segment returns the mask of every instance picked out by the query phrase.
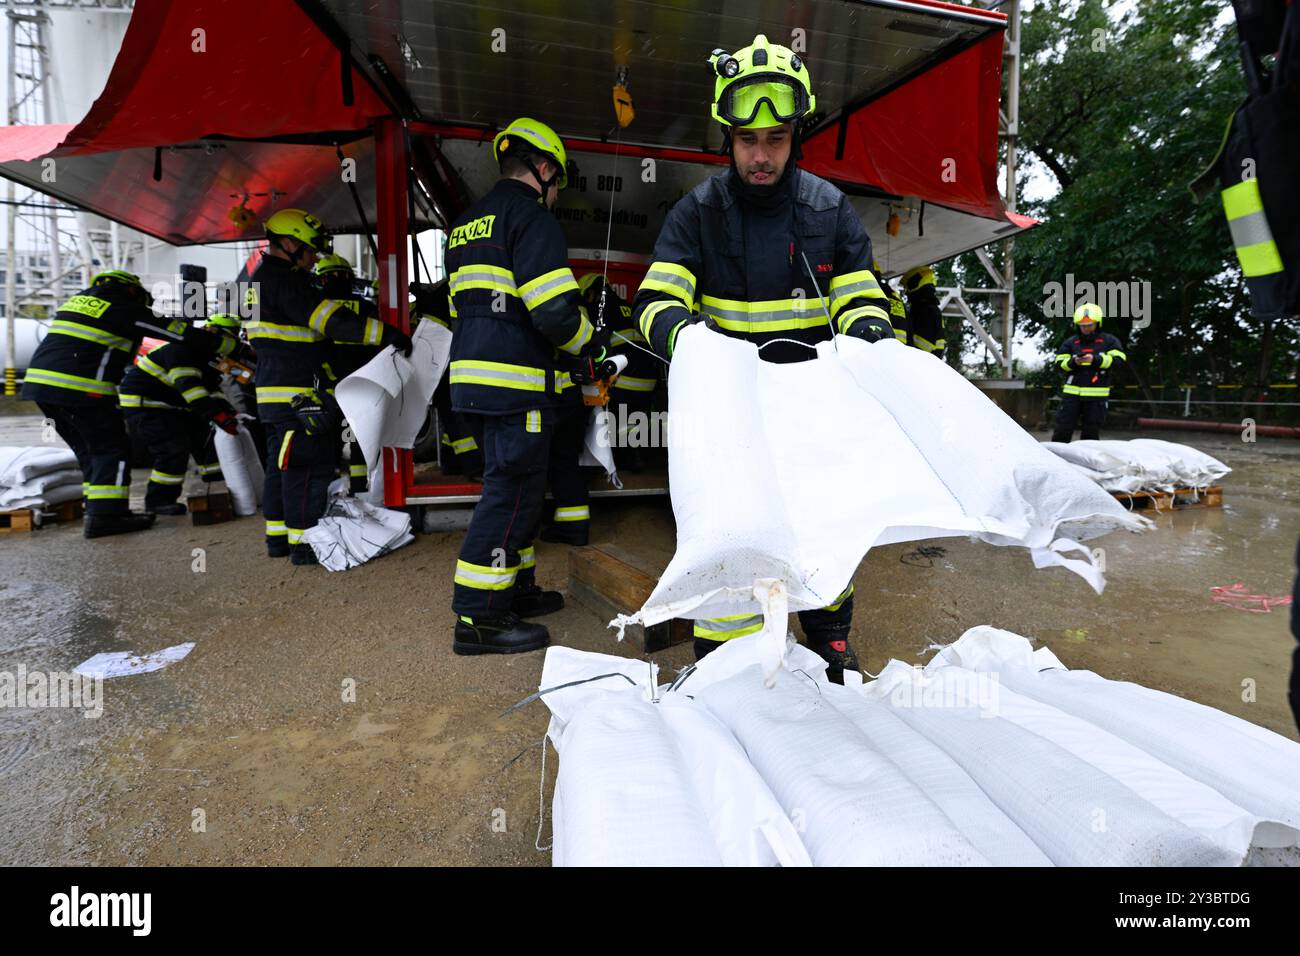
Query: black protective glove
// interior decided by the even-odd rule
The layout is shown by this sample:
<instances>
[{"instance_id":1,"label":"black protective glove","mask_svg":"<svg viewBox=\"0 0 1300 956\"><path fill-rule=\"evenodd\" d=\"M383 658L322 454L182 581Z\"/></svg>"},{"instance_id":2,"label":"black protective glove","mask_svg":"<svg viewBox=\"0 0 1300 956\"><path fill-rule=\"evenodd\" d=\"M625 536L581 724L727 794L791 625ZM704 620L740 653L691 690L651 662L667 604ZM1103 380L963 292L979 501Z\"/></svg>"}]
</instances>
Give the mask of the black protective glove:
<instances>
[{"instance_id":1,"label":"black protective glove","mask_svg":"<svg viewBox=\"0 0 1300 956\"><path fill-rule=\"evenodd\" d=\"M406 333L389 326L392 331L389 343L393 346L402 354L409 359L413 352L413 342L410 336Z\"/></svg>"},{"instance_id":2,"label":"black protective glove","mask_svg":"<svg viewBox=\"0 0 1300 956\"><path fill-rule=\"evenodd\" d=\"M851 336L857 337L869 342L874 342L895 338L893 326L886 320L881 318L868 318L856 321L847 333Z\"/></svg>"},{"instance_id":3,"label":"black protective glove","mask_svg":"<svg viewBox=\"0 0 1300 956\"><path fill-rule=\"evenodd\" d=\"M342 422L342 412L335 399L326 392L314 388L295 395L290 406L307 436L330 435Z\"/></svg>"},{"instance_id":4,"label":"black protective glove","mask_svg":"<svg viewBox=\"0 0 1300 956\"><path fill-rule=\"evenodd\" d=\"M210 396L199 400L194 403L195 410L206 417L215 426L233 435L238 433L238 422L235 409L223 399Z\"/></svg>"}]
</instances>

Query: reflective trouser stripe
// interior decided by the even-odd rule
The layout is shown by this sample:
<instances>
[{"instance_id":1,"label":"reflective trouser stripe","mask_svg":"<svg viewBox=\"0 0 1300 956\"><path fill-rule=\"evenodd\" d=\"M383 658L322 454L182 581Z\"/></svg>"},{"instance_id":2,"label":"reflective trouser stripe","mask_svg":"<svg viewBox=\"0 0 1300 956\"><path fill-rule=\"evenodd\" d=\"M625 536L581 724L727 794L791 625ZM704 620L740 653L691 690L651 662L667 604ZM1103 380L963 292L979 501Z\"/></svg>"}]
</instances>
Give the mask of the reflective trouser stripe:
<instances>
[{"instance_id":1,"label":"reflective trouser stripe","mask_svg":"<svg viewBox=\"0 0 1300 956\"><path fill-rule=\"evenodd\" d=\"M291 450L292 440L295 432L292 429L285 432L281 444L277 458L277 467L282 471L287 470Z\"/></svg>"},{"instance_id":2,"label":"reflective trouser stripe","mask_svg":"<svg viewBox=\"0 0 1300 956\"><path fill-rule=\"evenodd\" d=\"M445 432L442 437L442 444L451 448L455 454L464 454L464 453L477 450L478 446L476 441L472 436L454 441Z\"/></svg>"},{"instance_id":3,"label":"reflective trouser stripe","mask_svg":"<svg viewBox=\"0 0 1300 956\"><path fill-rule=\"evenodd\" d=\"M758 632L763 628L763 614L740 614L712 619L694 620L693 633L695 637L716 641L730 640Z\"/></svg>"},{"instance_id":4,"label":"reflective trouser stripe","mask_svg":"<svg viewBox=\"0 0 1300 956\"><path fill-rule=\"evenodd\" d=\"M1098 398L1104 398L1109 396L1109 387L1093 387L1077 386L1070 384L1063 385L1063 393L1067 395L1076 395L1081 397Z\"/></svg>"},{"instance_id":5,"label":"reflective trouser stripe","mask_svg":"<svg viewBox=\"0 0 1300 956\"><path fill-rule=\"evenodd\" d=\"M366 477L368 474L368 470L366 464L349 464L349 477Z\"/></svg>"},{"instance_id":6,"label":"reflective trouser stripe","mask_svg":"<svg viewBox=\"0 0 1300 956\"><path fill-rule=\"evenodd\" d=\"M184 474L171 474L155 469L151 471L149 482L164 485L178 485L182 483L184 479Z\"/></svg>"},{"instance_id":7,"label":"reflective trouser stripe","mask_svg":"<svg viewBox=\"0 0 1300 956\"><path fill-rule=\"evenodd\" d=\"M482 590L506 590L513 586L519 566L498 568L473 564L458 558L454 583L471 588Z\"/></svg>"},{"instance_id":8,"label":"reflective trouser stripe","mask_svg":"<svg viewBox=\"0 0 1300 956\"><path fill-rule=\"evenodd\" d=\"M536 562L534 546L529 546L520 550L520 563L517 570L525 570L535 568Z\"/></svg>"},{"instance_id":9,"label":"reflective trouser stripe","mask_svg":"<svg viewBox=\"0 0 1300 956\"><path fill-rule=\"evenodd\" d=\"M286 528L287 532L288 543L291 545L300 544L306 529Z\"/></svg>"},{"instance_id":10,"label":"reflective trouser stripe","mask_svg":"<svg viewBox=\"0 0 1300 956\"><path fill-rule=\"evenodd\" d=\"M85 496L91 500L118 499L129 499L129 485L85 485Z\"/></svg>"},{"instance_id":11,"label":"reflective trouser stripe","mask_svg":"<svg viewBox=\"0 0 1300 956\"><path fill-rule=\"evenodd\" d=\"M839 610L846 600L852 597L854 592L854 587L851 582L835 600L836 601L822 610L833 612Z\"/></svg>"},{"instance_id":12,"label":"reflective trouser stripe","mask_svg":"<svg viewBox=\"0 0 1300 956\"><path fill-rule=\"evenodd\" d=\"M582 521L589 520L590 516L590 511L589 506L572 506L570 507L556 507L554 514L554 519L557 522L576 521Z\"/></svg>"},{"instance_id":13,"label":"reflective trouser stripe","mask_svg":"<svg viewBox=\"0 0 1300 956\"><path fill-rule=\"evenodd\" d=\"M202 476L212 475L220 472L220 465L215 463L213 464L200 464L198 467L198 473Z\"/></svg>"},{"instance_id":14,"label":"reflective trouser stripe","mask_svg":"<svg viewBox=\"0 0 1300 956\"><path fill-rule=\"evenodd\" d=\"M266 520L266 535L270 537L286 536L288 532L287 527L284 521L280 521Z\"/></svg>"},{"instance_id":15,"label":"reflective trouser stripe","mask_svg":"<svg viewBox=\"0 0 1300 956\"><path fill-rule=\"evenodd\" d=\"M525 428L526 432L536 434L541 432L541 415L539 410L530 410L526 413L525 424Z\"/></svg>"}]
</instances>

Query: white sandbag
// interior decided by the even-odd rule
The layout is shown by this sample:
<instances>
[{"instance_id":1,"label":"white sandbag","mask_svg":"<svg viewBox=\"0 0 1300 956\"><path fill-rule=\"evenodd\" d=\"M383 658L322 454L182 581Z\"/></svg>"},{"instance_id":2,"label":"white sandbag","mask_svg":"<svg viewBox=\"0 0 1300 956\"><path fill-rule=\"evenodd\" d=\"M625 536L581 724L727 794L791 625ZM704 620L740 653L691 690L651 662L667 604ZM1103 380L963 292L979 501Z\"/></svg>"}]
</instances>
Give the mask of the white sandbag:
<instances>
[{"instance_id":1,"label":"white sandbag","mask_svg":"<svg viewBox=\"0 0 1300 956\"><path fill-rule=\"evenodd\" d=\"M304 543L310 544L320 564L332 572L346 570L388 553L413 541L410 515L404 512L383 508L350 496L336 496L330 501L326 514L313 527L306 529L302 537Z\"/></svg>"},{"instance_id":2,"label":"white sandbag","mask_svg":"<svg viewBox=\"0 0 1300 956\"><path fill-rule=\"evenodd\" d=\"M960 706L964 703L980 699L982 708L1053 743L1102 772L1224 851L1220 865L1240 865L1247 855L1257 821L1254 816L1209 787L1189 777L1128 742L1088 722L1036 700L1016 693L1002 684L999 672L979 672L957 666L932 664L923 671L893 660L863 693L903 706Z\"/></svg>"},{"instance_id":3,"label":"white sandbag","mask_svg":"<svg viewBox=\"0 0 1300 956\"><path fill-rule=\"evenodd\" d=\"M985 865L989 863L930 798L910 781L894 763L871 746L852 721L831 705L817 683L806 676L777 671L772 688L766 687L760 666L756 665L692 693L736 736L752 763L795 823L814 865Z\"/></svg>"},{"instance_id":4,"label":"white sandbag","mask_svg":"<svg viewBox=\"0 0 1300 956\"><path fill-rule=\"evenodd\" d=\"M335 396L352 430L361 453L368 465L379 462L382 447L412 448L426 419L431 398L448 361L451 338L450 330L435 322L422 319L412 336L413 350L409 359L390 346L357 371L343 379L336 388Z\"/></svg>"},{"instance_id":5,"label":"white sandbag","mask_svg":"<svg viewBox=\"0 0 1300 956\"><path fill-rule=\"evenodd\" d=\"M1023 665L1023 652L1004 661L995 654L982 654L977 666L998 672L1003 686L1075 716L1108 731L1212 789L1259 819L1251 840L1256 846L1281 847L1300 845L1300 744L1249 722L1210 707L1127 682L1111 681L1089 671L1053 668L1036 671ZM954 646L953 654L965 662L960 645L966 639L965 634ZM995 629L980 628L978 636Z\"/></svg>"},{"instance_id":6,"label":"white sandbag","mask_svg":"<svg viewBox=\"0 0 1300 956\"><path fill-rule=\"evenodd\" d=\"M657 667L647 662L553 646L547 652L539 689L553 716L548 734L560 755L562 779L555 796L555 865L563 865L570 859L569 846L586 847L592 839L581 831L607 819L620 827L641 828L644 824L602 805L594 818L571 815L575 799L584 803L597 795L566 799L571 788L589 786L588 779L602 771L580 765L585 753L569 746L568 726L586 708L607 706L618 694L653 703L671 738L681 763L661 764L656 771L662 775L683 774L682 780L663 782L672 789L688 783L695 817L704 816L719 860L729 866L805 866L811 863L795 828L729 731L702 706L684 694L669 694L657 684ZM648 835L610 830L605 835L619 858L627 847L643 847ZM649 835L670 845L682 839L674 835L684 827L670 818L659 821L665 832Z\"/></svg>"},{"instance_id":7,"label":"white sandbag","mask_svg":"<svg viewBox=\"0 0 1300 956\"><path fill-rule=\"evenodd\" d=\"M902 664L863 689L888 704L899 718L947 753L1005 814L1022 829L1054 864L1064 866L1222 866L1239 864L1244 855L1216 842L1166 812L1114 777L1064 747L1028 720L1025 726L1003 713L1014 708L1005 690L991 701L975 692L977 674L950 667L924 674ZM917 685L929 681L938 692L924 695ZM1074 726L1075 739L1087 736L1087 729Z\"/></svg>"},{"instance_id":8,"label":"white sandbag","mask_svg":"<svg viewBox=\"0 0 1300 956\"><path fill-rule=\"evenodd\" d=\"M947 753L906 724L882 701L866 697L861 690L826 683L821 689L833 706L851 720L873 748L893 762L917 788L935 802L953 824L993 866L1051 866L1051 861L1013 820L1009 818Z\"/></svg>"},{"instance_id":9,"label":"white sandbag","mask_svg":"<svg viewBox=\"0 0 1300 956\"><path fill-rule=\"evenodd\" d=\"M1126 452L1117 453L1106 448L1098 440L1079 440L1068 442L1045 441L1040 443L1042 447L1068 462L1083 467L1107 477L1115 477L1127 475L1138 475L1138 466Z\"/></svg>"},{"instance_id":10,"label":"white sandbag","mask_svg":"<svg viewBox=\"0 0 1300 956\"><path fill-rule=\"evenodd\" d=\"M53 472L74 469L78 467L75 455L69 448L54 446L0 446L0 487L10 487L24 483L38 476Z\"/></svg>"},{"instance_id":11,"label":"white sandbag","mask_svg":"<svg viewBox=\"0 0 1300 956\"><path fill-rule=\"evenodd\" d=\"M592 407L590 411L587 427L584 437L584 445L579 461L580 466L598 466L603 468L611 485L620 490L623 485L618 475L613 453L611 433L613 419L607 407Z\"/></svg>"},{"instance_id":12,"label":"white sandbag","mask_svg":"<svg viewBox=\"0 0 1300 956\"><path fill-rule=\"evenodd\" d=\"M78 480L76 483L69 483L56 486L36 495L17 498L6 499L1 507L6 510L41 509L66 502L78 500L83 497L83 486Z\"/></svg>"},{"instance_id":13,"label":"white sandbag","mask_svg":"<svg viewBox=\"0 0 1300 956\"><path fill-rule=\"evenodd\" d=\"M890 340L871 345L845 336L819 345L817 360L784 365L761 361L756 346L691 324L679 333L671 373L670 481L678 531L677 553L641 612L617 622L651 625L673 617L707 618L762 610L754 584L765 579L784 583L790 611L825 607L847 586L866 551L878 544L968 534L988 543L1029 547L1043 563L1070 567L1062 551L1070 539L1084 540L1116 528L1143 529L1151 522L1127 513L1114 499L1045 450L962 376L929 356ZM1087 550L1072 570L1087 565L1091 582L1099 588L1101 576ZM870 476L871 494L863 493L864 476ZM961 423L938 430L935 422Z\"/></svg>"},{"instance_id":14,"label":"white sandbag","mask_svg":"<svg viewBox=\"0 0 1300 956\"><path fill-rule=\"evenodd\" d=\"M0 486L0 508L26 507L16 503L25 500L48 500L48 494L56 489L75 487L80 495L84 477L79 469L73 468L45 473L8 487ZM59 500L70 500L65 497Z\"/></svg>"},{"instance_id":15,"label":"white sandbag","mask_svg":"<svg viewBox=\"0 0 1300 956\"><path fill-rule=\"evenodd\" d=\"M262 500L265 476L254 438L241 422L237 435L231 435L222 429L214 429L214 443L223 478L231 495L234 514L238 516L256 515Z\"/></svg>"},{"instance_id":16,"label":"white sandbag","mask_svg":"<svg viewBox=\"0 0 1300 956\"><path fill-rule=\"evenodd\" d=\"M1172 459L1174 469L1185 487L1204 487L1217 482L1233 470L1212 456L1186 444L1154 439L1133 439L1128 443L1141 454L1159 454Z\"/></svg>"}]
</instances>

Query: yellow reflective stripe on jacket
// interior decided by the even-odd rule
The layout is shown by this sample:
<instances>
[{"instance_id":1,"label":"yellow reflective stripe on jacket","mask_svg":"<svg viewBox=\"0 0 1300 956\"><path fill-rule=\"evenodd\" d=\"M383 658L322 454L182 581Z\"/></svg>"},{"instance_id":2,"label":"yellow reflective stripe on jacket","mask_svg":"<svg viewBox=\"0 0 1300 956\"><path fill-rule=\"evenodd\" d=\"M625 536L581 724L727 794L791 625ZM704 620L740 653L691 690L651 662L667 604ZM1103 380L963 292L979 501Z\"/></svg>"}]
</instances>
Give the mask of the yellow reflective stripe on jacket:
<instances>
[{"instance_id":1,"label":"yellow reflective stripe on jacket","mask_svg":"<svg viewBox=\"0 0 1300 956\"><path fill-rule=\"evenodd\" d=\"M936 340L933 346L933 351L937 353L943 351L946 346L946 339L941 338Z\"/></svg>"},{"instance_id":2,"label":"yellow reflective stripe on jacket","mask_svg":"<svg viewBox=\"0 0 1300 956\"><path fill-rule=\"evenodd\" d=\"M740 614L711 619L702 619L693 621L693 637L719 641L734 639L758 632L763 626L763 614Z\"/></svg>"},{"instance_id":3,"label":"yellow reflective stripe on jacket","mask_svg":"<svg viewBox=\"0 0 1300 956\"><path fill-rule=\"evenodd\" d=\"M181 392L182 396L187 402L192 403L201 398L209 397L207 389L201 386L196 386Z\"/></svg>"},{"instance_id":4,"label":"yellow reflective stripe on jacket","mask_svg":"<svg viewBox=\"0 0 1300 956\"><path fill-rule=\"evenodd\" d=\"M70 312L85 315L92 318L100 318L111 306L110 302L96 296L80 294L71 298L59 307L58 312Z\"/></svg>"},{"instance_id":5,"label":"yellow reflective stripe on jacket","mask_svg":"<svg viewBox=\"0 0 1300 956\"><path fill-rule=\"evenodd\" d=\"M196 367L173 367L167 374L168 382L179 389L180 380L188 377L201 378L200 372Z\"/></svg>"},{"instance_id":6,"label":"yellow reflective stripe on jacket","mask_svg":"<svg viewBox=\"0 0 1300 956\"><path fill-rule=\"evenodd\" d=\"M66 320L55 319L50 326L50 332L64 335L98 343L105 346L128 352L133 351L133 344L131 340L115 335L99 329Z\"/></svg>"},{"instance_id":7,"label":"yellow reflective stripe on jacket","mask_svg":"<svg viewBox=\"0 0 1300 956\"><path fill-rule=\"evenodd\" d=\"M837 329L842 334L847 334L853 323L862 318L877 318L889 322L889 316L882 307L871 305L854 307L845 311L837 317Z\"/></svg>"},{"instance_id":8,"label":"yellow reflective stripe on jacket","mask_svg":"<svg viewBox=\"0 0 1300 956\"><path fill-rule=\"evenodd\" d=\"M640 286L641 290L648 289L665 293L679 299L685 307L690 309L695 299L696 281L695 276L685 267L669 262L656 261L650 266Z\"/></svg>"},{"instance_id":9,"label":"yellow reflective stripe on jacket","mask_svg":"<svg viewBox=\"0 0 1300 956\"><path fill-rule=\"evenodd\" d=\"M789 299L749 302L704 296L701 300L701 314L720 328L743 333L756 334L811 328L827 323L824 307L825 298Z\"/></svg>"},{"instance_id":10,"label":"yellow reflective stripe on jacket","mask_svg":"<svg viewBox=\"0 0 1300 956\"><path fill-rule=\"evenodd\" d=\"M451 274L448 284L449 295L453 297L459 292L475 289L504 292L515 296L519 295L513 274L510 270L500 267L482 264L465 265Z\"/></svg>"},{"instance_id":11,"label":"yellow reflective stripe on jacket","mask_svg":"<svg viewBox=\"0 0 1300 956\"><path fill-rule=\"evenodd\" d=\"M830 299L830 310L833 318L854 298L862 296L884 300L888 298L881 288L873 273L869 270L861 270L834 277L828 289Z\"/></svg>"},{"instance_id":12,"label":"yellow reflective stripe on jacket","mask_svg":"<svg viewBox=\"0 0 1300 956\"><path fill-rule=\"evenodd\" d=\"M384 327L384 323L380 320L371 318L365 320L365 326L363 336L363 344L371 346L377 346L381 343Z\"/></svg>"},{"instance_id":13,"label":"yellow reflective stripe on jacket","mask_svg":"<svg viewBox=\"0 0 1300 956\"><path fill-rule=\"evenodd\" d=\"M1069 364L1073 355L1066 353L1058 353L1055 359L1055 362L1062 370L1069 371Z\"/></svg>"},{"instance_id":14,"label":"yellow reflective stripe on jacket","mask_svg":"<svg viewBox=\"0 0 1300 956\"><path fill-rule=\"evenodd\" d=\"M25 382L56 387L108 396L113 396L117 394L116 384L44 369L29 368L24 375Z\"/></svg>"},{"instance_id":15,"label":"yellow reflective stripe on jacket","mask_svg":"<svg viewBox=\"0 0 1300 956\"><path fill-rule=\"evenodd\" d=\"M562 351L574 355L579 355L584 347L590 342L595 329L583 310L580 314L579 328L571 339L559 347Z\"/></svg>"},{"instance_id":16,"label":"yellow reflective stripe on jacket","mask_svg":"<svg viewBox=\"0 0 1300 956\"><path fill-rule=\"evenodd\" d=\"M344 305L341 302L327 299L318 304L309 316L307 326L312 330L324 336L326 325L335 312Z\"/></svg>"},{"instance_id":17,"label":"yellow reflective stripe on jacket","mask_svg":"<svg viewBox=\"0 0 1300 956\"><path fill-rule=\"evenodd\" d=\"M138 359L136 364L143 371L167 385L171 385L169 374L167 370L160 366L146 355L141 355Z\"/></svg>"},{"instance_id":18,"label":"yellow reflective stripe on jacket","mask_svg":"<svg viewBox=\"0 0 1300 956\"><path fill-rule=\"evenodd\" d=\"M1258 180L1251 178L1223 190L1221 196L1234 244L1244 275L1251 277L1278 273L1283 270L1282 260L1264 211Z\"/></svg>"},{"instance_id":19,"label":"yellow reflective stripe on jacket","mask_svg":"<svg viewBox=\"0 0 1300 956\"><path fill-rule=\"evenodd\" d=\"M913 332L912 336L913 340L913 346L928 352L934 350L934 343L922 336Z\"/></svg>"},{"instance_id":20,"label":"yellow reflective stripe on jacket","mask_svg":"<svg viewBox=\"0 0 1300 956\"><path fill-rule=\"evenodd\" d=\"M1101 358L1100 367L1106 369L1110 367L1116 358L1126 361L1126 355L1122 350L1116 349L1112 349L1102 354Z\"/></svg>"},{"instance_id":21,"label":"yellow reflective stripe on jacket","mask_svg":"<svg viewBox=\"0 0 1300 956\"><path fill-rule=\"evenodd\" d=\"M280 325L256 320L245 325L244 330L250 342L259 339L296 342L317 343L324 340L324 336L311 328L295 325Z\"/></svg>"},{"instance_id":22,"label":"yellow reflective stripe on jacket","mask_svg":"<svg viewBox=\"0 0 1300 956\"><path fill-rule=\"evenodd\" d=\"M519 294L530 311L568 291L578 292L578 285L569 267L563 267L537 277L519 287Z\"/></svg>"},{"instance_id":23,"label":"yellow reflective stripe on jacket","mask_svg":"<svg viewBox=\"0 0 1300 956\"><path fill-rule=\"evenodd\" d=\"M144 408L177 409L180 407L168 402L149 399L139 395L126 393L119 393L119 408Z\"/></svg>"},{"instance_id":24,"label":"yellow reflective stripe on jacket","mask_svg":"<svg viewBox=\"0 0 1300 956\"><path fill-rule=\"evenodd\" d=\"M513 586L518 569L518 566L500 568L478 565L458 559L454 579L455 584L481 590L506 590Z\"/></svg>"},{"instance_id":25,"label":"yellow reflective stripe on jacket","mask_svg":"<svg viewBox=\"0 0 1300 956\"><path fill-rule=\"evenodd\" d=\"M469 360L452 361L450 368L450 384L474 384L518 389L528 391L546 391L547 373L543 369L496 362Z\"/></svg>"},{"instance_id":26,"label":"yellow reflective stripe on jacket","mask_svg":"<svg viewBox=\"0 0 1300 956\"><path fill-rule=\"evenodd\" d=\"M619 375L612 383L612 388L636 392L653 392L658 384L658 378L642 378L623 375Z\"/></svg>"},{"instance_id":27,"label":"yellow reflective stripe on jacket","mask_svg":"<svg viewBox=\"0 0 1300 956\"><path fill-rule=\"evenodd\" d=\"M1063 393L1067 395L1076 395L1082 397L1094 398L1099 397L1108 397L1109 393L1109 386L1078 386L1068 383L1063 386Z\"/></svg>"},{"instance_id":28,"label":"yellow reflective stripe on jacket","mask_svg":"<svg viewBox=\"0 0 1300 956\"><path fill-rule=\"evenodd\" d=\"M647 341L650 341L654 320L659 313L671 308L682 308L681 302L673 300L661 300L650 304L643 309L639 322L640 331Z\"/></svg>"},{"instance_id":29,"label":"yellow reflective stripe on jacket","mask_svg":"<svg viewBox=\"0 0 1300 956\"><path fill-rule=\"evenodd\" d=\"M256 397L258 404L276 404L289 403L299 394L307 390L311 386L256 386Z\"/></svg>"}]
</instances>

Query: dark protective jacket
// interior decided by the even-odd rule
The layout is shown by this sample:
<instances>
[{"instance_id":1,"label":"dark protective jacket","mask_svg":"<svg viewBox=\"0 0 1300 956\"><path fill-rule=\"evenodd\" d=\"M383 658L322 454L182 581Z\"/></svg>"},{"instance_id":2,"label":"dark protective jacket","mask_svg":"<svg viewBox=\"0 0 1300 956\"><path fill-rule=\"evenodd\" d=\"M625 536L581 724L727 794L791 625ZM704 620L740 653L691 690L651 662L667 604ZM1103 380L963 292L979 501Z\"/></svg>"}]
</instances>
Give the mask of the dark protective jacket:
<instances>
[{"instance_id":1,"label":"dark protective jacket","mask_svg":"<svg viewBox=\"0 0 1300 956\"><path fill-rule=\"evenodd\" d=\"M257 354L256 398L260 410L279 405L285 409L297 394L328 382L323 366L329 360L328 343L332 341L357 342L381 348L391 343L397 331L378 319L362 317L339 301L328 298L314 285L311 276L282 259L267 254L254 272L247 289L246 304L253 310L252 320L244 324L245 335Z\"/></svg>"},{"instance_id":2,"label":"dark protective jacket","mask_svg":"<svg viewBox=\"0 0 1300 956\"><path fill-rule=\"evenodd\" d=\"M907 295L912 342L907 343L942 357L946 345L944 322L933 273L930 269L916 269L907 271L903 280Z\"/></svg>"},{"instance_id":3,"label":"dark protective jacket","mask_svg":"<svg viewBox=\"0 0 1300 956\"><path fill-rule=\"evenodd\" d=\"M1110 374L1126 362L1126 356L1118 339L1109 333L1098 330L1088 337L1077 333L1067 338L1058 349L1055 361L1059 368L1067 374L1067 379L1062 391L1064 395L1076 395L1084 399L1103 399L1109 396ZM1090 365L1079 364L1079 358L1085 354L1090 354L1093 360Z\"/></svg>"},{"instance_id":4,"label":"dark protective jacket","mask_svg":"<svg viewBox=\"0 0 1300 956\"><path fill-rule=\"evenodd\" d=\"M889 304L871 270L871 242L846 196L829 182L796 167L784 176L772 201L755 202L746 197L740 177L730 168L698 185L671 209L656 243L652 263L633 301L633 315L638 327L655 352L670 359L678 332L687 322L702 321L720 333L757 342L766 361L791 362L813 358L814 351L779 339L811 344L832 338L832 322L836 332L849 333L858 323L871 318L888 321Z\"/></svg>"},{"instance_id":5,"label":"dark protective jacket","mask_svg":"<svg viewBox=\"0 0 1300 956\"><path fill-rule=\"evenodd\" d=\"M46 336L36 350L26 372L22 398L62 405L81 405L116 402L119 382L145 336L175 341L190 337L211 335L189 325L186 321L162 319L127 289L115 282L102 282L75 295L59 308Z\"/></svg>"},{"instance_id":6,"label":"dark protective jacket","mask_svg":"<svg viewBox=\"0 0 1300 956\"><path fill-rule=\"evenodd\" d=\"M522 181L502 179L457 221L449 234L446 260L453 331L449 369L453 407L456 411L500 415L556 405L569 378L566 364L557 360L557 350L575 358L596 353L600 347L567 260L567 244L560 224L540 202L537 191Z\"/></svg>"},{"instance_id":7,"label":"dark protective jacket","mask_svg":"<svg viewBox=\"0 0 1300 956\"><path fill-rule=\"evenodd\" d=\"M326 359L323 365L327 390L332 392L339 381L358 370L383 350L381 345L367 343L360 339L336 339L327 342ZM335 299L352 312L364 320L380 321L377 305L369 299L359 296ZM412 310L411 318L413 327L417 320L416 312Z\"/></svg>"},{"instance_id":8,"label":"dark protective jacket","mask_svg":"<svg viewBox=\"0 0 1300 956\"><path fill-rule=\"evenodd\" d=\"M628 361L626 368L613 383L613 399L623 399L635 393L641 394L652 393L658 385L661 368L665 367L660 360L644 351L648 345L633 320L631 307L611 288L607 287L603 320L603 324L612 331L609 347L610 352L624 355Z\"/></svg>"},{"instance_id":9,"label":"dark protective jacket","mask_svg":"<svg viewBox=\"0 0 1300 956\"><path fill-rule=\"evenodd\" d=\"M119 391L119 404L124 409L140 408L193 409L207 416L225 403L220 388L221 374L209 364L223 344L224 337L204 332L208 337L207 348L198 347L197 342L167 342L140 356L124 375Z\"/></svg>"}]
</instances>

